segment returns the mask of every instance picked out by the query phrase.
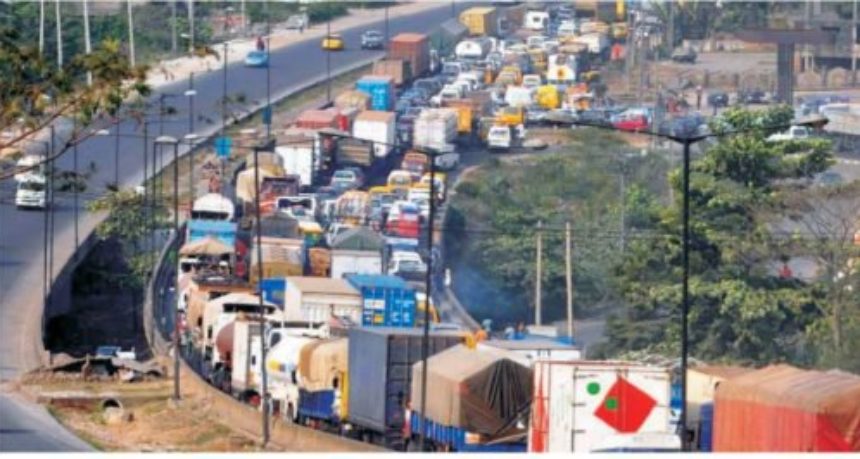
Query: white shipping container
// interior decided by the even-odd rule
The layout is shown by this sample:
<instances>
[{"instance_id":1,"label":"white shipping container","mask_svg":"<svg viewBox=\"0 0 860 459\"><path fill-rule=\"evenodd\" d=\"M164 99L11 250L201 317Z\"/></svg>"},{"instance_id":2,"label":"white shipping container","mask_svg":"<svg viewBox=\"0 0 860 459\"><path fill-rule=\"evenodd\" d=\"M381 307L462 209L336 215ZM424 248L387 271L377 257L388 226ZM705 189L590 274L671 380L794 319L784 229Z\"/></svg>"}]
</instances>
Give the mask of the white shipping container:
<instances>
[{"instance_id":1,"label":"white shipping container","mask_svg":"<svg viewBox=\"0 0 860 459\"><path fill-rule=\"evenodd\" d=\"M528 435L530 452L585 453L613 447L621 436L636 434L672 434L670 423L670 404L671 376L668 369L620 362L558 361L543 360L536 363L534 368L533 403Z\"/></svg>"},{"instance_id":2,"label":"white shipping container","mask_svg":"<svg viewBox=\"0 0 860 459\"><path fill-rule=\"evenodd\" d=\"M380 252L367 251L349 250L333 249L331 252L331 277L335 279L341 279L347 274L382 274L382 258Z\"/></svg>"},{"instance_id":3,"label":"white shipping container","mask_svg":"<svg viewBox=\"0 0 860 459\"><path fill-rule=\"evenodd\" d=\"M414 123L413 134L413 146L435 149L442 151L447 151L451 143L455 140L457 133L458 113L456 109L444 108L439 108L435 109L424 109Z\"/></svg>"},{"instance_id":4,"label":"white shipping container","mask_svg":"<svg viewBox=\"0 0 860 459\"><path fill-rule=\"evenodd\" d=\"M395 127L396 117L393 112L373 111L367 110L361 112L357 115L353 124L353 136L360 139L368 140L374 142L374 156L378 158L386 157L393 148L395 141L396 130Z\"/></svg>"},{"instance_id":5,"label":"white shipping container","mask_svg":"<svg viewBox=\"0 0 860 459\"><path fill-rule=\"evenodd\" d=\"M284 309L285 321L297 322L322 323L327 322L332 316L347 317L356 323L361 323L362 307L362 299L360 293L345 280L319 277L286 277L286 283Z\"/></svg>"},{"instance_id":6,"label":"white shipping container","mask_svg":"<svg viewBox=\"0 0 860 459\"><path fill-rule=\"evenodd\" d=\"M505 95L505 102L512 107L529 107L532 103L535 91L533 88L528 88L520 86L508 86Z\"/></svg>"},{"instance_id":7,"label":"white shipping container","mask_svg":"<svg viewBox=\"0 0 860 459\"><path fill-rule=\"evenodd\" d=\"M305 144L300 144L281 146L277 146L275 151L277 155L282 158L285 170L287 174L291 174L300 175L301 186L309 186L313 185L313 178L316 172L319 168L319 158L315 155L316 147L316 140L310 140Z\"/></svg>"},{"instance_id":8,"label":"white shipping container","mask_svg":"<svg viewBox=\"0 0 860 459\"><path fill-rule=\"evenodd\" d=\"M577 37L572 41L575 43L580 43L585 45L588 47L588 51L593 54L599 54L609 47L609 39L604 33L589 33Z\"/></svg>"}]
</instances>

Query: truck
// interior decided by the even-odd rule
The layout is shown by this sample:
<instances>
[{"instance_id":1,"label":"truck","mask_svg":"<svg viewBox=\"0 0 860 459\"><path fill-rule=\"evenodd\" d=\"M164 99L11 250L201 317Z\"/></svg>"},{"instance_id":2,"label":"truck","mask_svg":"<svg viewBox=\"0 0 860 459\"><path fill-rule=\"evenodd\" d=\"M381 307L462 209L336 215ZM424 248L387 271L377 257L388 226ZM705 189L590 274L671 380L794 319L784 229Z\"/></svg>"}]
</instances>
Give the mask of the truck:
<instances>
[{"instance_id":1,"label":"truck","mask_svg":"<svg viewBox=\"0 0 860 459\"><path fill-rule=\"evenodd\" d=\"M232 201L219 193L208 193L195 200L192 206L191 217L192 220L207 220L232 221L235 216L235 207Z\"/></svg>"},{"instance_id":2,"label":"truck","mask_svg":"<svg viewBox=\"0 0 860 459\"><path fill-rule=\"evenodd\" d=\"M414 75L412 70L410 61L402 59L387 58L373 62L372 73L373 75L389 77L393 78L394 84L399 87L409 83L412 79Z\"/></svg>"},{"instance_id":3,"label":"truck","mask_svg":"<svg viewBox=\"0 0 860 459\"><path fill-rule=\"evenodd\" d=\"M573 39L574 43L580 43L587 46L588 52L594 55L603 55L608 49L610 44L607 35L599 32L595 32L593 33L583 34Z\"/></svg>"},{"instance_id":4,"label":"truck","mask_svg":"<svg viewBox=\"0 0 860 459\"><path fill-rule=\"evenodd\" d=\"M302 329L286 329L278 341L267 350L266 361L266 368L268 375L267 388L272 397L274 412L281 413L286 422L299 422L300 402L300 390L302 378L298 370L301 352L305 346L319 341L318 332L311 330L306 335ZM257 351L251 349L252 356L257 357Z\"/></svg>"},{"instance_id":5,"label":"truck","mask_svg":"<svg viewBox=\"0 0 860 459\"><path fill-rule=\"evenodd\" d=\"M385 243L383 238L370 228L359 227L347 230L334 237L331 246L331 261L330 276L338 280L348 274L381 274L383 270L382 253Z\"/></svg>"},{"instance_id":6,"label":"truck","mask_svg":"<svg viewBox=\"0 0 860 459\"><path fill-rule=\"evenodd\" d=\"M667 437L675 436L672 449L680 452L680 443L670 423L670 410L671 374L669 369L626 362L573 360L540 360L535 363L532 406L528 437L528 452L587 453L617 448L619 444L628 444L627 449L638 451L666 450ZM635 441L630 437L637 437L640 441Z\"/></svg>"},{"instance_id":7,"label":"truck","mask_svg":"<svg viewBox=\"0 0 860 459\"><path fill-rule=\"evenodd\" d=\"M405 428L408 422L405 410L411 397L412 377L411 367L422 358L423 331L412 328L364 327L349 329L348 408L348 419L357 435L366 441L399 451L405 450L408 443ZM428 356L434 355L444 350L464 342L465 334L461 332L447 331L431 331L427 342Z\"/></svg>"},{"instance_id":8,"label":"truck","mask_svg":"<svg viewBox=\"0 0 860 459\"><path fill-rule=\"evenodd\" d=\"M334 154L334 162L337 168L352 166L356 166L364 168L368 168L374 164L374 149L372 144L363 140L351 138L342 138L337 140L337 145Z\"/></svg>"},{"instance_id":9,"label":"truck","mask_svg":"<svg viewBox=\"0 0 860 459\"><path fill-rule=\"evenodd\" d=\"M362 313L362 302L358 291L343 279L299 276L288 276L286 279L285 296L283 312L284 320L318 325L326 323L331 317L346 318L355 324L360 320Z\"/></svg>"},{"instance_id":10,"label":"truck","mask_svg":"<svg viewBox=\"0 0 860 459\"><path fill-rule=\"evenodd\" d=\"M472 39L464 40L458 43L455 48L455 54L458 59L463 60L471 60L478 61L483 60L492 49L492 44L489 40L482 38L474 38Z\"/></svg>"},{"instance_id":11,"label":"truck","mask_svg":"<svg viewBox=\"0 0 860 459\"><path fill-rule=\"evenodd\" d=\"M488 148L491 152L499 152L509 150L522 144L525 137L525 130L523 125L511 126L497 124L490 127L487 136L486 141Z\"/></svg>"},{"instance_id":12,"label":"truck","mask_svg":"<svg viewBox=\"0 0 860 459\"><path fill-rule=\"evenodd\" d=\"M262 255L263 273L263 279L277 277L300 276L304 273L305 247L303 239L297 239L270 237L262 236L259 251ZM251 261L249 275L249 280L251 284L256 286L258 273L258 248L251 248Z\"/></svg>"},{"instance_id":13,"label":"truck","mask_svg":"<svg viewBox=\"0 0 860 459\"><path fill-rule=\"evenodd\" d=\"M421 402L421 387L424 375L422 361L412 366L412 397L408 413L412 435L416 437L421 434L422 420L431 448L436 450L467 452L526 452L525 428L531 397L533 376L530 368L515 361L509 352L497 349L475 349L459 344L436 354L428 359L426 381L428 388L426 409ZM519 422L524 427L516 427Z\"/></svg>"},{"instance_id":14,"label":"truck","mask_svg":"<svg viewBox=\"0 0 860 459\"><path fill-rule=\"evenodd\" d=\"M347 419L348 369L348 351L349 341L345 336L314 341L306 344L301 348L298 365L298 383L299 389L298 422L303 424L310 420L324 422L330 425L339 426L343 425Z\"/></svg>"},{"instance_id":15,"label":"truck","mask_svg":"<svg viewBox=\"0 0 860 459\"><path fill-rule=\"evenodd\" d=\"M390 42L388 52L388 58L393 59L401 59L410 63L413 78L430 73L431 61L431 56L429 42L427 35L415 33L402 33L393 37Z\"/></svg>"},{"instance_id":16,"label":"truck","mask_svg":"<svg viewBox=\"0 0 860 459\"><path fill-rule=\"evenodd\" d=\"M396 138L396 116L394 112L367 110L358 114L353 124L353 136L356 138L366 140L373 142L374 157L379 158L385 158L393 149Z\"/></svg>"},{"instance_id":17,"label":"truck","mask_svg":"<svg viewBox=\"0 0 860 459\"><path fill-rule=\"evenodd\" d=\"M715 452L860 452L860 437L857 433L860 425L860 376L844 372L804 370L784 364L767 366L726 380L717 385L714 397L712 443Z\"/></svg>"},{"instance_id":18,"label":"truck","mask_svg":"<svg viewBox=\"0 0 860 459\"><path fill-rule=\"evenodd\" d=\"M440 108L436 109L424 109L414 123L413 145L418 148L423 147L432 149L442 152L448 152L453 150L453 143L457 136L459 115L456 110L449 108Z\"/></svg>"},{"instance_id":19,"label":"truck","mask_svg":"<svg viewBox=\"0 0 860 459\"><path fill-rule=\"evenodd\" d=\"M395 100L394 78L388 76L368 75L359 79L356 83L356 89L369 95L370 97L370 109L380 111L388 111L393 109Z\"/></svg>"},{"instance_id":20,"label":"truck","mask_svg":"<svg viewBox=\"0 0 860 459\"><path fill-rule=\"evenodd\" d=\"M26 208L45 209L47 201L47 189L45 176L41 174L32 172L27 172L16 176L16 185L15 204L17 208L22 209Z\"/></svg>"},{"instance_id":21,"label":"truck","mask_svg":"<svg viewBox=\"0 0 860 459\"><path fill-rule=\"evenodd\" d=\"M402 279L396 276L379 274L348 274L344 277L348 283L360 291L363 300L362 325L367 326L411 327L415 324L416 304L416 291Z\"/></svg>"},{"instance_id":22,"label":"truck","mask_svg":"<svg viewBox=\"0 0 860 459\"><path fill-rule=\"evenodd\" d=\"M473 36L496 36L498 32L499 21L497 15L497 9L493 7L472 7L460 13L459 18L460 23L468 29L468 33Z\"/></svg>"},{"instance_id":23,"label":"truck","mask_svg":"<svg viewBox=\"0 0 860 459\"><path fill-rule=\"evenodd\" d=\"M317 143L314 139L310 139L305 143L291 143L287 145L276 146L275 152L282 158L285 169L288 173L298 175L301 187L309 187L313 185L316 174L320 168L320 162L319 155L316 154L317 148Z\"/></svg>"},{"instance_id":24,"label":"truck","mask_svg":"<svg viewBox=\"0 0 860 459\"><path fill-rule=\"evenodd\" d=\"M576 82L578 74L579 64L578 66L579 57L575 54L552 54L548 56L548 63L546 75L546 80L548 84L561 85L570 85Z\"/></svg>"}]
</instances>

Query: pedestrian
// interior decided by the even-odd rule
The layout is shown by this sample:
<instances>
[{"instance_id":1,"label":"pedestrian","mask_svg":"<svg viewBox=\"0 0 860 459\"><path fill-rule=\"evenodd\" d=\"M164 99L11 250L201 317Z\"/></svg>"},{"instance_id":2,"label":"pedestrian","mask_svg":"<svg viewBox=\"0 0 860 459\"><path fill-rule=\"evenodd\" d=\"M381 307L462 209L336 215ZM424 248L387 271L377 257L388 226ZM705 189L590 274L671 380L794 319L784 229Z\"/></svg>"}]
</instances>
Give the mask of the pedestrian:
<instances>
[{"instance_id":1,"label":"pedestrian","mask_svg":"<svg viewBox=\"0 0 860 459\"><path fill-rule=\"evenodd\" d=\"M262 37L258 35L256 43L256 47L257 51L264 51L265 49L265 44Z\"/></svg>"},{"instance_id":2,"label":"pedestrian","mask_svg":"<svg viewBox=\"0 0 860 459\"><path fill-rule=\"evenodd\" d=\"M703 89L701 85L696 86L696 104L697 110L701 110L701 106L702 96Z\"/></svg>"}]
</instances>

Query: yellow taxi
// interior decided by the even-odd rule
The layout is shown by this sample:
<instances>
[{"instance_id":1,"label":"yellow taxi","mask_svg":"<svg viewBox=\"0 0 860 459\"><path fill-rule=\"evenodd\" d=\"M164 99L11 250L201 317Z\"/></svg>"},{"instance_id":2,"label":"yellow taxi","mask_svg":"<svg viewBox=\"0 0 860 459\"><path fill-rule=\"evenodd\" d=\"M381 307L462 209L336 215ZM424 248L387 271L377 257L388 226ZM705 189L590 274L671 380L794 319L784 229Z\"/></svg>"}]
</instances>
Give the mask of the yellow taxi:
<instances>
[{"instance_id":1,"label":"yellow taxi","mask_svg":"<svg viewBox=\"0 0 860 459\"><path fill-rule=\"evenodd\" d=\"M344 42L342 36L338 34L331 34L323 38L321 45L322 49L328 51L339 51L344 49Z\"/></svg>"}]
</instances>

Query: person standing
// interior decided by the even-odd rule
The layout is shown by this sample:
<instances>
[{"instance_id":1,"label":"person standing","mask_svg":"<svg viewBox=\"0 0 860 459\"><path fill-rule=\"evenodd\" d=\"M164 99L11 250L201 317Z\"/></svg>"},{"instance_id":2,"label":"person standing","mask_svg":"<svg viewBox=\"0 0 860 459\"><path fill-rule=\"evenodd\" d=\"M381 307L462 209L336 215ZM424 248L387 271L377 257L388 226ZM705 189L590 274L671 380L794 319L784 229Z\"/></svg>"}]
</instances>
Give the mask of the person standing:
<instances>
[{"instance_id":1,"label":"person standing","mask_svg":"<svg viewBox=\"0 0 860 459\"><path fill-rule=\"evenodd\" d=\"M701 110L701 105L703 89L701 85L696 86L696 104L697 110Z\"/></svg>"}]
</instances>

